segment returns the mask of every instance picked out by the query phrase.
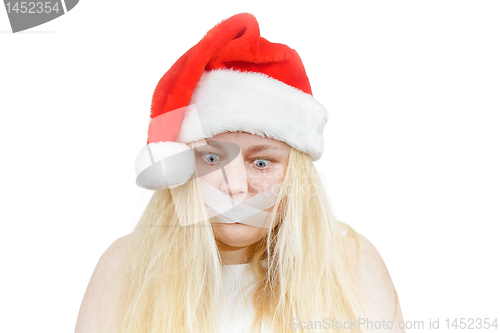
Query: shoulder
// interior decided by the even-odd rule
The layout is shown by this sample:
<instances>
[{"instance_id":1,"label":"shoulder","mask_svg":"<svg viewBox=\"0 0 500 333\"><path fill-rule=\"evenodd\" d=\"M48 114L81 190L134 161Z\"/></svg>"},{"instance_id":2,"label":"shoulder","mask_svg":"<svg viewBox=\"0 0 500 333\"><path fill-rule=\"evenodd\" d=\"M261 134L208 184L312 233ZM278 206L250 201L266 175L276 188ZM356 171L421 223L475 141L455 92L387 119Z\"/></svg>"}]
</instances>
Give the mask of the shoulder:
<instances>
[{"instance_id":1,"label":"shoulder","mask_svg":"<svg viewBox=\"0 0 500 333\"><path fill-rule=\"evenodd\" d=\"M357 237L359 245L359 267L361 294L361 301L365 311L365 317L367 320L384 322L393 321L394 328L387 331L394 332L405 332L405 329L400 330L396 329L397 325L403 320L401 309L397 293L395 289L387 267L379 252L371 242L361 234L357 233ZM372 331L374 332L382 332L386 330L382 329Z\"/></svg>"},{"instance_id":2,"label":"shoulder","mask_svg":"<svg viewBox=\"0 0 500 333\"><path fill-rule=\"evenodd\" d=\"M76 324L75 333L94 332L104 332L106 325L110 324L117 319L118 308L117 307L119 300L123 295L123 290L117 289L118 281L123 277L126 250L129 236L128 235L119 238L110 245L101 256L93 272L83 298Z\"/></svg>"},{"instance_id":3,"label":"shoulder","mask_svg":"<svg viewBox=\"0 0 500 333\"><path fill-rule=\"evenodd\" d=\"M128 242L130 235L126 235L119 238L112 243L101 256L100 261L117 261L125 258L123 258L123 257L127 248Z\"/></svg>"},{"instance_id":4,"label":"shoulder","mask_svg":"<svg viewBox=\"0 0 500 333\"><path fill-rule=\"evenodd\" d=\"M361 258L362 269L374 273L385 282L389 282L388 279L390 280L389 273L385 264L380 254L373 244L364 236L358 233L359 245L360 250Z\"/></svg>"},{"instance_id":5,"label":"shoulder","mask_svg":"<svg viewBox=\"0 0 500 333\"><path fill-rule=\"evenodd\" d=\"M104 252L101 256L98 262L91 278L91 282L100 282L100 286L105 282L109 282L110 279L114 280L116 278L121 274L124 266L125 261L125 257L129 238L129 235L127 235L119 238L112 243Z\"/></svg>"}]
</instances>

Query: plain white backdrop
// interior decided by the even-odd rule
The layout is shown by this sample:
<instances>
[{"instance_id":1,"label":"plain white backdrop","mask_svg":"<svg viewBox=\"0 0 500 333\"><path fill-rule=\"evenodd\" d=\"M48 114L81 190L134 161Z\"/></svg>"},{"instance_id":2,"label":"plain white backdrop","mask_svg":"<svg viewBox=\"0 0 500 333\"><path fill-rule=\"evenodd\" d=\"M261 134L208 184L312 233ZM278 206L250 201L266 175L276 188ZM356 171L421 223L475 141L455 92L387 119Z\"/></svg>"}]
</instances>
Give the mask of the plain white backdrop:
<instances>
[{"instance_id":1,"label":"plain white backdrop","mask_svg":"<svg viewBox=\"0 0 500 333\"><path fill-rule=\"evenodd\" d=\"M132 231L152 192L135 186L134 158L146 142L152 93L160 78L181 55L198 42L213 25L239 12L255 14L264 38L294 47L302 58L316 98L330 111L325 131L325 154L316 164L326 184L337 215L370 240L382 255L398 292L405 321L423 321L427 332L430 319L440 319L440 331L446 331L446 318L500 318L499 256L500 192L500 7L499 1L323 1L317 2L237 1L82 1L70 12L52 22L12 35L6 12L0 7L0 134L2 186L0 217L2 224L0 250L2 258L0 332L72 332L85 290L99 257L114 240Z\"/></svg>"}]
</instances>

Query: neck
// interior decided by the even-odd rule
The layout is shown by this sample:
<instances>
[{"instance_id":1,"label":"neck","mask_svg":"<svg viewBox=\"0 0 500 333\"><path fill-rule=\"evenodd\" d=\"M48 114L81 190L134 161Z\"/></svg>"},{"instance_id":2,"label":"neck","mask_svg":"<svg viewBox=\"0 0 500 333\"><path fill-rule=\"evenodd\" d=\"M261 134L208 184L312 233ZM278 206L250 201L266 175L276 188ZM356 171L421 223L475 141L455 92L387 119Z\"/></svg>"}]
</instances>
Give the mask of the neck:
<instances>
[{"instance_id":1,"label":"neck","mask_svg":"<svg viewBox=\"0 0 500 333\"><path fill-rule=\"evenodd\" d=\"M221 259L224 264L228 265L249 263L251 258L251 252L253 248L253 244L248 246L242 247L237 247L231 246L221 242L218 242L218 247Z\"/></svg>"}]
</instances>

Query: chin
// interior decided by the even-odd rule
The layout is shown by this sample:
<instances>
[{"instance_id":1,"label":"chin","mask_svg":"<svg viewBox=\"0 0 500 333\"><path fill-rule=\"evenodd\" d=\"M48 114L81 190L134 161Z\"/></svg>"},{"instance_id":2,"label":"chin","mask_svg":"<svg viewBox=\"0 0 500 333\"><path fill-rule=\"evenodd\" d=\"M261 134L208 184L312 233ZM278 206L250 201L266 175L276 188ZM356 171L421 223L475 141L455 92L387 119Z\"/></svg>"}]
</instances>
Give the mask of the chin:
<instances>
[{"instance_id":1,"label":"chin","mask_svg":"<svg viewBox=\"0 0 500 333\"><path fill-rule=\"evenodd\" d=\"M223 243L233 247L243 247L251 245L257 242L262 239L265 234L265 230L261 228L243 224L238 224L216 223L212 223L215 235L217 239Z\"/></svg>"}]
</instances>

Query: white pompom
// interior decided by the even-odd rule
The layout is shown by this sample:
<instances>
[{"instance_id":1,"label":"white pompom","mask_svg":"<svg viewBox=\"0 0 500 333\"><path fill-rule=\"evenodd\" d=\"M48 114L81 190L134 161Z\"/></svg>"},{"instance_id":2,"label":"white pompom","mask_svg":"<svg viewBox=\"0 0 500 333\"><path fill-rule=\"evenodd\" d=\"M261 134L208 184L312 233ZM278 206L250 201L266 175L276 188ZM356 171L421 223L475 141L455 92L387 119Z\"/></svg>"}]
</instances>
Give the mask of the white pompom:
<instances>
[{"instance_id":1,"label":"white pompom","mask_svg":"<svg viewBox=\"0 0 500 333\"><path fill-rule=\"evenodd\" d=\"M135 164L136 176L136 184L143 188L154 190L159 190L168 188L172 189L186 183L191 177L195 169L195 158L194 153L190 147L184 143L174 142L159 142L157 143L151 143L144 147L139 153L136 158Z\"/></svg>"}]
</instances>

